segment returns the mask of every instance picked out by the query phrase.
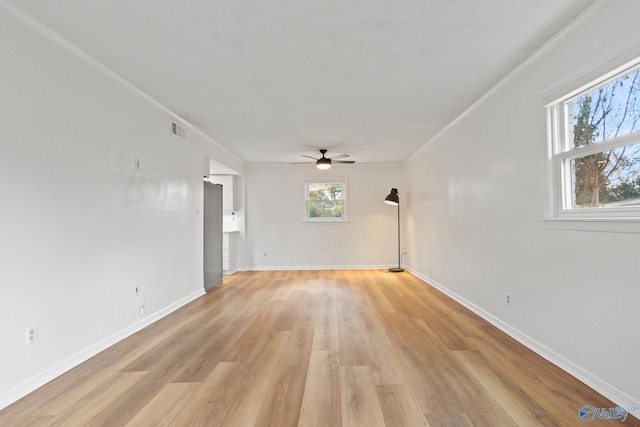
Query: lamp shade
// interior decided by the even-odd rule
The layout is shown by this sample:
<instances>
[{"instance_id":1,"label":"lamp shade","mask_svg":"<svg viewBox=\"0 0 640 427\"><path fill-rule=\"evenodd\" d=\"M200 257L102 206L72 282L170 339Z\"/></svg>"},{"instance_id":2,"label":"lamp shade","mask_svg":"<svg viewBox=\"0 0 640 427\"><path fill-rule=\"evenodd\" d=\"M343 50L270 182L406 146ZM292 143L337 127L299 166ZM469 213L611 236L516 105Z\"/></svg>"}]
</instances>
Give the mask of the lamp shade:
<instances>
[{"instance_id":1,"label":"lamp shade","mask_svg":"<svg viewBox=\"0 0 640 427\"><path fill-rule=\"evenodd\" d=\"M384 202L390 205L399 205L399 198L398 191L396 188L392 188L390 193L386 197Z\"/></svg>"}]
</instances>

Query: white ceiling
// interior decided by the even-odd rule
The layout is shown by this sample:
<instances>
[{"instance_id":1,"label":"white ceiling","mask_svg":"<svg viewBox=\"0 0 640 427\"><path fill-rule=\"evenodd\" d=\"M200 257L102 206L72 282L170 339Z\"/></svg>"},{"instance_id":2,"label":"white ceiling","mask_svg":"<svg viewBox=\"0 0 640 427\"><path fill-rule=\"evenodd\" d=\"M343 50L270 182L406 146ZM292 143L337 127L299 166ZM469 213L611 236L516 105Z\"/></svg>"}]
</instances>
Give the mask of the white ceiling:
<instances>
[{"instance_id":1,"label":"white ceiling","mask_svg":"<svg viewBox=\"0 0 640 427\"><path fill-rule=\"evenodd\" d=\"M57 32L177 114L186 119L248 163L301 161L300 154L314 155L317 148L329 148L329 155L346 152L359 163L401 163L570 21L592 4L594 0L189 0L174 1L160 0L12 0L13 4Z\"/></svg>"}]
</instances>

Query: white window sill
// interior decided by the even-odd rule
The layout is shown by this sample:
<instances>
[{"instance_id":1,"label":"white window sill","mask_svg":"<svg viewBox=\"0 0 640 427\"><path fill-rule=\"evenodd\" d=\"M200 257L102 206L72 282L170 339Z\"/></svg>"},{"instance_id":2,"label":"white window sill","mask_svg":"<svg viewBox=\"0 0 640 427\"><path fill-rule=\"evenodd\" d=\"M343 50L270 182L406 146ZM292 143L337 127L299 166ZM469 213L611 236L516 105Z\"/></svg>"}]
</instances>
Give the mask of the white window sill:
<instances>
[{"instance_id":1,"label":"white window sill","mask_svg":"<svg viewBox=\"0 0 640 427\"><path fill-rule=\"evenodd\" d=\"M640 218L547 218L543 220L545 228L551 230L564 230L583 231L600 232L623 233L640 233Z\"/></svg>"}]
</instances>

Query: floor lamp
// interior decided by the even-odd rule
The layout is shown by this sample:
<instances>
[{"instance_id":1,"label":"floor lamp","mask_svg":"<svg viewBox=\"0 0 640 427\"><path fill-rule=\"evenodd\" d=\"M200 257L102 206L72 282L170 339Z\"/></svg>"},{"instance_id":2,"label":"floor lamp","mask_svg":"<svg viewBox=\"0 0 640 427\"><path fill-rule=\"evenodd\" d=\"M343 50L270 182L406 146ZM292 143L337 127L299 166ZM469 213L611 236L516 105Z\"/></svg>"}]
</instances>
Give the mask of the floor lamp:
<instances>
[{"instance_id":1,"label":"floor lamp","mask_svg":"<svg viewBox=\"0 0 640 427\"><path fill-rule=\"evenodd\" d=\"M400 207L398 191L396 188L392 188L390 193L386 196L385 201L386 204L397 206L398 236L398 267L389 268L389 272L402 272L405 270L401 266L400 240Z\"/></svg>"}]
</instances>

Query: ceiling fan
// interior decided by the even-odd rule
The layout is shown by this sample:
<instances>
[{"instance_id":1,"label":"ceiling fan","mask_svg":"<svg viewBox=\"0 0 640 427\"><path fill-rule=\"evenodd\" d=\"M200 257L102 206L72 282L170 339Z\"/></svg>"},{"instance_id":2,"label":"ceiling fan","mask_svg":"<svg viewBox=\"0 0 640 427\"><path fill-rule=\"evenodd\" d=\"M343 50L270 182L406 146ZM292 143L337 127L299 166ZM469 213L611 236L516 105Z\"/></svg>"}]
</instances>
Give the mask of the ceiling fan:
<instances>
[{"instance_id":1,"label":"ceiling fan","mask_svg":"<svg viewBox=\"0 0 640 427\"><path fill-rule=\"evenodd\" d=\"M338 160L343 159L350 156L347 154L342 154L331 157L324 157L328 150L326 149L320 149L321 157L317 158L305 155L300 155L308 158L315 160L317 168L323 170L329 169L333 163L352 164L356 162L352 160ZM312 163L310 162L300 162L292 164L308 163Z\"/></svg>"}]
</instances>

